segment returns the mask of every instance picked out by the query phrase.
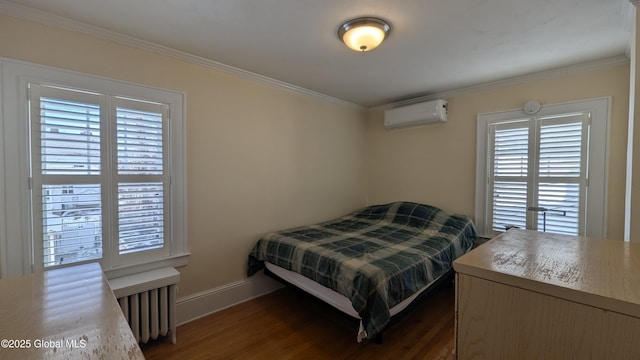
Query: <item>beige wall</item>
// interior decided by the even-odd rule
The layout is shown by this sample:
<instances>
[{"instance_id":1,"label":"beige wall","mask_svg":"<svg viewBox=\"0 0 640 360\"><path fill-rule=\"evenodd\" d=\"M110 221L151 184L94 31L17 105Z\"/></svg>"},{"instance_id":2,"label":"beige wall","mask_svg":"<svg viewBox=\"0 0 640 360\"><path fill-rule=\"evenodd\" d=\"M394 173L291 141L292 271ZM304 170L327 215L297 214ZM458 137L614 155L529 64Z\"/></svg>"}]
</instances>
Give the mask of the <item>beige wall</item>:
<instances>
[{"instance_id":1,"label":"beige wall","mask_svg":"<svg viewBox=\"0 0 640 360\"><path fill-rule=\"evenodd\" d=\"M474 216L475 193L476 121L478 113L515 109L520 108L527 100L536 99L543 104L547 104L607 96L612 96L611 114L608 191L608 225L607 234L609 238L622 239L624 222L624 195L629 83L629 66L625 65L593 72L575 74L489 90L469 93L449 98L449 122L442 124L389 131L383 127L383 111L374 109L370 112L367 132L368 160L368 185L369 203L387 202L397 199L413 200L432 204L449 211Z\"/></svg>"},{"instance_id":2,"label":"beige wall","mask_svg":"<svg viewBox=\"0 0 640 360\"><path fill-rule=\"evenodd\" d=\"M0 56L185 92L187 96L188 242L191 253L188 266L181 268L180 297L241 280L245 277L247 255L254 242L267 231L328 219L351 211L365 205L365 143L366 113L358 108L320 99L180 61L172 58L98 39L81 34L35 24L0 15Z\"/></svg>"}]
</instances>

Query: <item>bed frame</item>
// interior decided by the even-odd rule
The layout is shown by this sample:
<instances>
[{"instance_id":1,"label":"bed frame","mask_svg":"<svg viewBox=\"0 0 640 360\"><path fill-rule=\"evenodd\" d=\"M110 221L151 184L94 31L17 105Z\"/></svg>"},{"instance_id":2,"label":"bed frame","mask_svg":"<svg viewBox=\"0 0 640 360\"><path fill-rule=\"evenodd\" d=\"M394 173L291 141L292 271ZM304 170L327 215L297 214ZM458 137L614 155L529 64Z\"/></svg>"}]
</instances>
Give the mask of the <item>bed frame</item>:
<instances>
[{"instance_id":1,"label":"bed frame","mask_svg":"<svg viewBox=\"0 0 640 360\"><path fill-rule=\"evenodd\" d=\"M360 328L358 334L359 340L363 329L361 319L349 301L345 296L319 284L297 273L282 268L270 263L265 262L265 266L264 273L272 278L288 287L290 287L321 300L351 318L360 322ZM452 286L454 279L454 272L452 268L416 293L390 309L391 317L390 323L386 325L384 330L376 334L373 340L375 343L382 344L384 331L417 306L434 291L444 286Z\"/></svg>"}]
</instances>

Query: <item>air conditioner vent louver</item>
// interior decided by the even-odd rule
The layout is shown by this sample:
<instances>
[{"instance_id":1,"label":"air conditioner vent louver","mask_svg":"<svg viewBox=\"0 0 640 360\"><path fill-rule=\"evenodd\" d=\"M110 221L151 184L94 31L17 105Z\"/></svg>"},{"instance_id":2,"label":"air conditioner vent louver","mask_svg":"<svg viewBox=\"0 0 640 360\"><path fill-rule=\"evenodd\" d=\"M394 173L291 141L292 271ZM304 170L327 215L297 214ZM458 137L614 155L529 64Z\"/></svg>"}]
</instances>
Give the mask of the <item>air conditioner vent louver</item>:
<instances>
[{"instance_id":1,"label":"air conditioner vent louver","mask_svg":"<svg viewBox=\"0 0 640 360\"><path fill-rule=\"evenodd\" d=\"M426 102L390 109L385 111L384 124L389 129L438 123L443 123L447 121L447 101L443 100L435 100Z\"/></svg>"}]
</instances>

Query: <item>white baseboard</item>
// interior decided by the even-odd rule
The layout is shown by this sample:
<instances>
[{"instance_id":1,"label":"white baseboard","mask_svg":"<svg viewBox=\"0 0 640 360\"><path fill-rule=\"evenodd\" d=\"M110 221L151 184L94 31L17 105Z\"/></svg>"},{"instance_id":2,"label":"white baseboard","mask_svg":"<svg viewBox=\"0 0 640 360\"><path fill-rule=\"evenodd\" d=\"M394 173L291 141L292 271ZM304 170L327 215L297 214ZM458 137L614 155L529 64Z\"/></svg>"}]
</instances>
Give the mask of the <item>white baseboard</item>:
<instances>
[{"instance_id":1,"label":"white baseboard","mask_svg":"<svg viewBox=\"0 0 640 360\"><path fill-rule=\"evenodd\" d=\"M178 325L186 323L229 307L252 299L267 294L283 287L283 285L261 273L258 273L250 278L187 296L176 300L176 320Z\"/></svg>"}]
</instances>

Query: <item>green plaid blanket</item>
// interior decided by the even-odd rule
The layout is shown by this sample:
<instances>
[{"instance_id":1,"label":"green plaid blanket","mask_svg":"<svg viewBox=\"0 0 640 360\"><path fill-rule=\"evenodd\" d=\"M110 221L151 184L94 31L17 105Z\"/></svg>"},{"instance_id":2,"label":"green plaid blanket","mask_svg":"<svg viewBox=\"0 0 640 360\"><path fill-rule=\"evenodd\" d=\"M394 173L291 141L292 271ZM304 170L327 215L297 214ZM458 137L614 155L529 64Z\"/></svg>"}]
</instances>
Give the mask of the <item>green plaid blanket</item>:
<instances>
[{"instance_id":1,"label":"green plaid blanket","mask_svg":"<svg viewBox=\"0 0 640 360\"><path fill-rule=\"evenodd\" d=\"M433 206L408 202L397 202L388 204L370 206L333 221L271 233L260 239L249 254L249 277L263 268L266 261L309 278L347 297L360 316L368 337L381 332L390 320L389 309L431 283L452 268L453 261L471 249L473 242L477 237L475 227L470 219L461 215L451 215Z\"/></svg>"}]
</instances>

